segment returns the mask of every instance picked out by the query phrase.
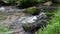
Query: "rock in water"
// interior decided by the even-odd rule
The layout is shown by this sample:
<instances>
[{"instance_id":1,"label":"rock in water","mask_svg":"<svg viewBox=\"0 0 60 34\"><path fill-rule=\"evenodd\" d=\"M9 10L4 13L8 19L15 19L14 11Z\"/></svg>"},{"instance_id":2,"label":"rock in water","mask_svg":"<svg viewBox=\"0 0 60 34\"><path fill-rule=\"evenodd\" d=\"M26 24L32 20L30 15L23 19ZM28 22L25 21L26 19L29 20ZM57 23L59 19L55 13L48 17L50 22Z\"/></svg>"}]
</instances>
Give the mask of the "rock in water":
<instances>
[{"instance_id":1,"label":"rock in water","mask_svg":"<svg viewBox=\"0 0 60 34\"><path fill-rule=\"evenodd\" d=\"M40 28L47 25L47 21L43 20L40 20L37 22L25 24L22 25L25 31L30 32L32 33L36 31Z\"/></svg>"}]
</instances>

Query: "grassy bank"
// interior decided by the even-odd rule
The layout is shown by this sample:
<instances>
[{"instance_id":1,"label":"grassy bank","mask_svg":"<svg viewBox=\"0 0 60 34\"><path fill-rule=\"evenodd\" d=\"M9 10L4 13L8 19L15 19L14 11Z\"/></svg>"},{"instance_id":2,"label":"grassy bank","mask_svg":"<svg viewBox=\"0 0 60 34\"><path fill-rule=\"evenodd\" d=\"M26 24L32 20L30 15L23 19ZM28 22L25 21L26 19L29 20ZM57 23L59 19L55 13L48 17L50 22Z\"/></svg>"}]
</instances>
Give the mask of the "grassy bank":
<instances>
[{"instance_id":1,"label":"grassy bank","mask_svg":"<svg viewBox=\"0 0 60 34\"><path fill-rule=\"evenodd\" d=\"M60 7L58 10L53 12L54 16L55 17L51 17L53 18L49 21L49 23L46 27L42 28L35 33L38 34L60 34Z\"/></svg>"}]
</instances>

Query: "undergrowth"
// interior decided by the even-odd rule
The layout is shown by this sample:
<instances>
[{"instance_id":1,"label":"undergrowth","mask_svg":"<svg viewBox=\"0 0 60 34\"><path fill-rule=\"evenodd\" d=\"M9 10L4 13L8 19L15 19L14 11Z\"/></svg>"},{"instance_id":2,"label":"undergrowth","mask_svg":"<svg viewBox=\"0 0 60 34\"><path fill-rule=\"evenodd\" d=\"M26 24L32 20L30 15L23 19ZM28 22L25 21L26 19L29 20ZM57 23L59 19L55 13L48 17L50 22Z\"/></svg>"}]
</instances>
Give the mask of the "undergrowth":
<instances>
[{"instance_id":1,"label":"undergrowth","mask_svg":"<svg viewBox=\"0 0 60 34\"><path fill-rule=\"evenodd\" d=\"M53 16L51 20L49 20L49 24L45 27L38 30L35 34L60 34L60 8L56 11L54 11L53 15L54 13L54 18Z\"/></svg>"}]
</instances>

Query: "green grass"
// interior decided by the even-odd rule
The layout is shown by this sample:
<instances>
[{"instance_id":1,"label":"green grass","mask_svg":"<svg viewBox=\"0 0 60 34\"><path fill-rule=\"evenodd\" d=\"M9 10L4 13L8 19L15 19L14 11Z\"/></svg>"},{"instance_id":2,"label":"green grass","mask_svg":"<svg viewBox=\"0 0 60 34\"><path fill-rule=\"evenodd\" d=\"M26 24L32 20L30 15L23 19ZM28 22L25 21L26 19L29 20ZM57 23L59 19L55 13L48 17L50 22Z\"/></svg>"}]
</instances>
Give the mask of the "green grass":
<instances>
[{"instance_id":1,"label":"green grass","mask_svg":"<svg viewBox=\"0 0 60 34\"><path fill-rule=\"evenodd\" d=\"M38 34L60 34L60 9L59 9L52 14L54 14L54 18L53 16L52 18L49 22L49 24L45 27L40 29L35 33Z\"/></svg>"},{"instance_id":2,"label":"green grass","mask_svg":"<svg viewBox=\"0 0 60 34\"><path fill-rule=\"evenodd\" d=\"M11 33L9 29L5 27L1 26L0 27L0 34L10 34Z\"/></svg>"}]
</instances>

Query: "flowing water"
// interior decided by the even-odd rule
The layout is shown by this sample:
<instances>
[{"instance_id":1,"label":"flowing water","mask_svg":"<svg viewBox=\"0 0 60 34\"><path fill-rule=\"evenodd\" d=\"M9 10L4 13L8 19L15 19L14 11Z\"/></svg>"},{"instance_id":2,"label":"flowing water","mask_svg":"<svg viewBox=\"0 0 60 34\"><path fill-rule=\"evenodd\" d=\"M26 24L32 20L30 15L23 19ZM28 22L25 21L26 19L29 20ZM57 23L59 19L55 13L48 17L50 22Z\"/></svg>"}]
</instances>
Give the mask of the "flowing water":
<instances>
[{"instance_id":1,"label":"flowing water","mask_svg":"<svg viewBox=\"0 0 60 34\"><path fill-rule=\"evenodd\" d=\"M11 6L1 6L0 9L0 14L4 16L6 16L6 20L2 21L0 21L0 25L3 26L7 27L12 31L14 32L11 34L32 34L28 32L25 32L22 26L22 24L27 23L32 23L42 19L45 19L47 16L42 12L38 15L32 16L34 15L28 15L24 13L23 12L27 9L19 9L15 7Z\"/></svg>"}]
</instances>

